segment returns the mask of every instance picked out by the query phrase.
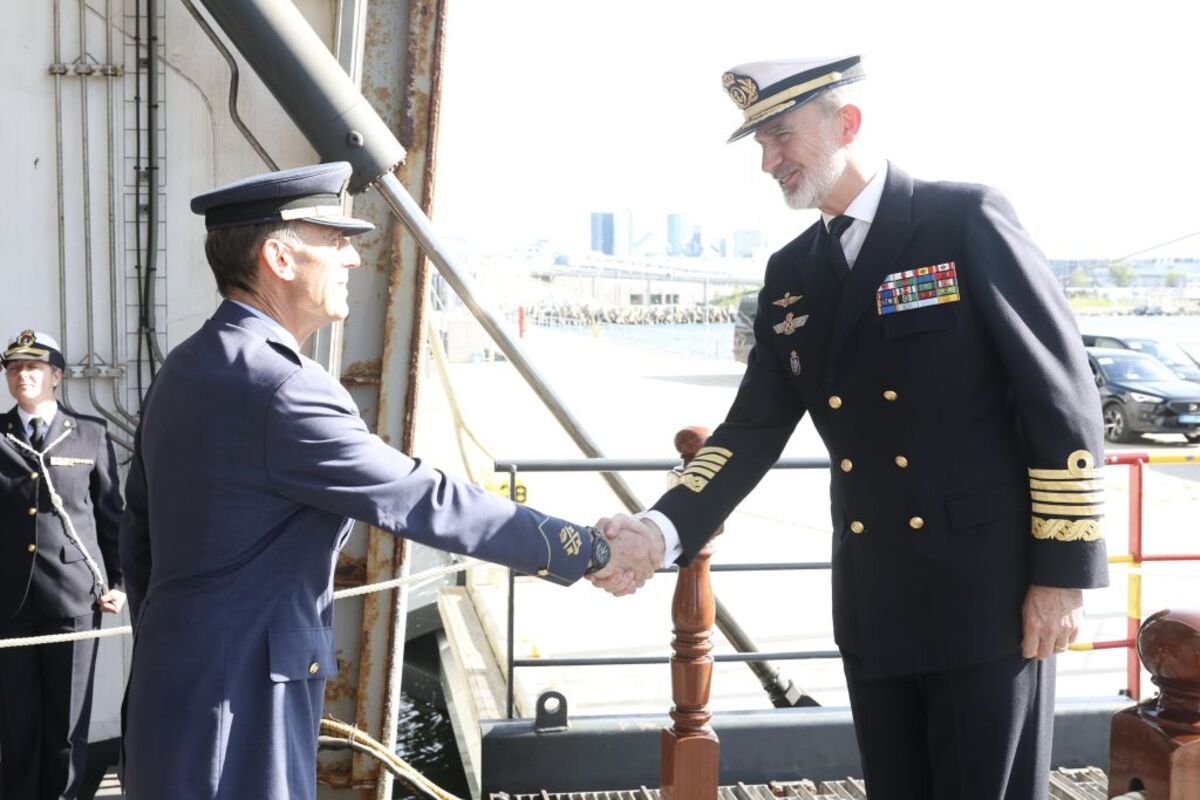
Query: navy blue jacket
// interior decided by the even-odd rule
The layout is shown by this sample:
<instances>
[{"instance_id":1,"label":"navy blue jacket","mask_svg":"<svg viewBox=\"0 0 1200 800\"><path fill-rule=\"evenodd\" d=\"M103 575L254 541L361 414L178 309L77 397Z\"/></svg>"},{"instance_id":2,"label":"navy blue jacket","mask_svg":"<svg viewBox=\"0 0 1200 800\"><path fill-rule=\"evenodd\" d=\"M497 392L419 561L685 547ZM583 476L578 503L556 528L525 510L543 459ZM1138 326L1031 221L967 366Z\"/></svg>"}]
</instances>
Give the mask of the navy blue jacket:
<instances>
[{"instance_id":1,"label":"navy blue jacket","mask_svg":"<svg viewBox=\"0 0 1200 800\"><path fill-rule=\"evenodd\" d=\"M288 800L315 798L317 734L325 680L339 669L334 651L332 585L335 564L354 518L435 547L501 563L565 584L584 574L592 546L586 529L541 514L448 476L384 444L367 430L346 390L319 366L274 338L268 325L236 304L225 302L203 328L171 352L147 396L130 471L120 545L135 636L124 721L123 786L129 800L158 800L165 797Z\"/></svg>"},{"instance_id":2,"label":"navy blue jacket","mask_svg":"<svg viewBox=\"0 0 1200 800\"><path fill-rule=\"evenodd\" d=\"M30 605L46 618L69 618L92 614L100 590L82 552L68 536L64 522L53 509L46 479L37 459L7 437L29 444L16 406L0 418L0 617L11 618ZM122 510L117 461L104 421L71 412L60 403L45 438L47 470L64 508L89 555L104 572L110 588L122 588L117 539Z\"/></svg>"},{"instance_id":3,"label":"navy blue jacket","mask_svg":"<svg viewBox=\"0 0 1200 800\"><path fill-rule=\"evenodd\" d=\"M843 284L827 261L824 226L819 222L770 258L755 322L755 344L733 406L679 486L666 493L655 506L677 525L688 560L774 463L802 415L808 412L832 459L833 595L835 637L843 653L859 660L865 677L913 674L970 665L1018 651L1021 638L1021 604L1028 585L1087 588L1107 585L1106 554L1100 528L1102 493L1098 471L1103 459L1100 401L1072 315L1044 257L1020 226L1009 203L995 190L983 186L916 181L890 165L879 209L853 268ZM929 267L935 275L950 275L933 283L936 302L889 312L894 291Z\"/></svg>"}]
</instances>

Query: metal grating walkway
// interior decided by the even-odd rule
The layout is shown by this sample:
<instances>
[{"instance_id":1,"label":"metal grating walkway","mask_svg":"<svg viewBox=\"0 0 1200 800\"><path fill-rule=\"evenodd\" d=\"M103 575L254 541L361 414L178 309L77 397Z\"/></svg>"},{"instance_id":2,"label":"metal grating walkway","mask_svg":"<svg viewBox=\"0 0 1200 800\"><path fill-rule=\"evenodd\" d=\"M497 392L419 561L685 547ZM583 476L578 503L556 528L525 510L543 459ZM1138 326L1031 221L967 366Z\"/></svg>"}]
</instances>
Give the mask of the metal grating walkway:
<instances>
[{"instance_id":1,"label":"metal grating walkway","mask_svg":"<svg viewBox=\"0 0 1200 800\"><path fill-rule=\"evenodd\" d=\"M775 800L779 798L790 798L802 800L864 800L868 797L863 781L850 779L837 782L818 782L806 781L752 785L740 783L731 787L721 787L718 791L718 800ZM1062 769L1050 776L1050 800L1107 800L1107 780L1103 771L1096 768ZM590 792L519 794L495 793L490 796L491 800L661 800L660 790L643 787L635 790Z\"/></svg>"}]
</instances>

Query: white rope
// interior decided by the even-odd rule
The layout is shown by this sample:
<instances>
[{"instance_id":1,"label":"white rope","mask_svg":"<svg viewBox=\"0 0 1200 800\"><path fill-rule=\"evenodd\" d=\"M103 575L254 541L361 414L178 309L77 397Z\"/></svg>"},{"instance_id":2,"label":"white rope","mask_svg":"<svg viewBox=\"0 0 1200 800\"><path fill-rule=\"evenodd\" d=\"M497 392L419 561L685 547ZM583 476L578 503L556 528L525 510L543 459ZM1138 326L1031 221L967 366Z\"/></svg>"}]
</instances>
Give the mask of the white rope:
<instances>
[{"instance_id":1,"label":"white rope","mask_svg":"<svg viewBox=\"0 0 1200 800\"><path fill-rule=\"evenodd\" d=\"M50 472L45 461L45 455L67 437L73 430L69 428L40 452L28 444L10 434L5 434L10 441L36 458L40 467L40 471L50 495L52 507L64 524L64 528L70 540L82 553L86 564L93 574L95 585L99 589L97 597L102 597L108 591L103 574L75 530L72 520L65 510L61 496L56 492Z\"/></svg>"},{"instance_id":2,"label":"white rope","mask_svg":"<svg viewBox=\"0 0 1200 800\"><path fill-rule=\"evenodd\" d=\"M473 559L466 559L457 563L441 567L432 568L415 575L336 591L333 596L335 601L374 592L384 591L407 585L411 587L433 582L465 570L480 563ZM124 635L132 633L131 625L89 631L5 639L0 639L0 649L28 646L53 644Z\"/></svg>"}]
</instances>

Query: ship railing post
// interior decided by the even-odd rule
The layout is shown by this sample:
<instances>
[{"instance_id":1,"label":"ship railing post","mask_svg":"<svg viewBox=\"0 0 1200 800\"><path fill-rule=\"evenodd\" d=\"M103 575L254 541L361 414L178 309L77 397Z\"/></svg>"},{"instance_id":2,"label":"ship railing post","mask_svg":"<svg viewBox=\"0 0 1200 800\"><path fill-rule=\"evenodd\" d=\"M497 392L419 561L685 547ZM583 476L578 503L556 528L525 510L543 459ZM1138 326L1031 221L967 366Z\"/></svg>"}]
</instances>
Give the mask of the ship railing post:
<instances>
[{"instance_id":1,"label":"ship railing post","mask_svg":"<svg viewBox=\"0 0 1200 800\"><path fill-rule=\"evenodd\" d=\"M708 709L713 665L712 636L716 606L709 573L712 545L711 540L687 566L679 570L672 606L673 631L671 669L673 707L670 712L673 724L661 732L661 795L664 800L717 800L719 772L719 740L711 726L711 714ZM708 438L708 431L690 427L676 435L676 446L685 463L691 460Z\"/></svg>"},{"instance_id":2,"label":"ship railing post","mask_svg":"<svg viewBox=\"0 0 1200 800\"><path fill-rule=\"evenodd\" d=\"M1144 474L1143 459L1137 458L1131 462L1128 494L1129 500L1129 551L1131 558L1131 572L1128 577L1127 592L1127 630L1126 637L1130 644L1127 653L1127 686L1130 697L1136 702L1140 701L1141 665L1136 645L1141 624L1142 589L1141 574L1143 555L1143 480Z\"/></svg>"}]
</instances>

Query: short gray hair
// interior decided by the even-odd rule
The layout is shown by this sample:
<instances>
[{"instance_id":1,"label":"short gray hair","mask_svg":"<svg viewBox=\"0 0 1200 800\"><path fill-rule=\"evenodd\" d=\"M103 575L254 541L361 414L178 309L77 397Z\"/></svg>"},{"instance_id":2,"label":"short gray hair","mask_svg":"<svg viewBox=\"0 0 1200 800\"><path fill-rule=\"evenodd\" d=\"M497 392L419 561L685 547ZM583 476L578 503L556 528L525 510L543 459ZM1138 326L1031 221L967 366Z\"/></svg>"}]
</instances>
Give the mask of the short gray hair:
<instances>
[{"instance_id":1,"label":"short gray hair","mask_svg":"<svg viewBox=\"0 0 1200 800\"><path fill-rule=\"evenodd\" d=\"M269 237L297 244L302 241L292 222L274 221L255 225L243 225L216 229L208 232L205 242L205 253L217 283L218 290L222 296L228 296L232 290L255 292L257 260L260 248Z\"/></svg>"},{"instance_id":2,"label":"short gray hair","mask_svg":"<svg viewBox=\"0 0 1200 800\"><path fill-rule=\"evenodd\" d=\"M847 104L852 104L862 108L863 98L862 81L853 81L853 82L840 85L819 94L813 99L827 115L831 115Z\"/></svg>"}]
</instances>

